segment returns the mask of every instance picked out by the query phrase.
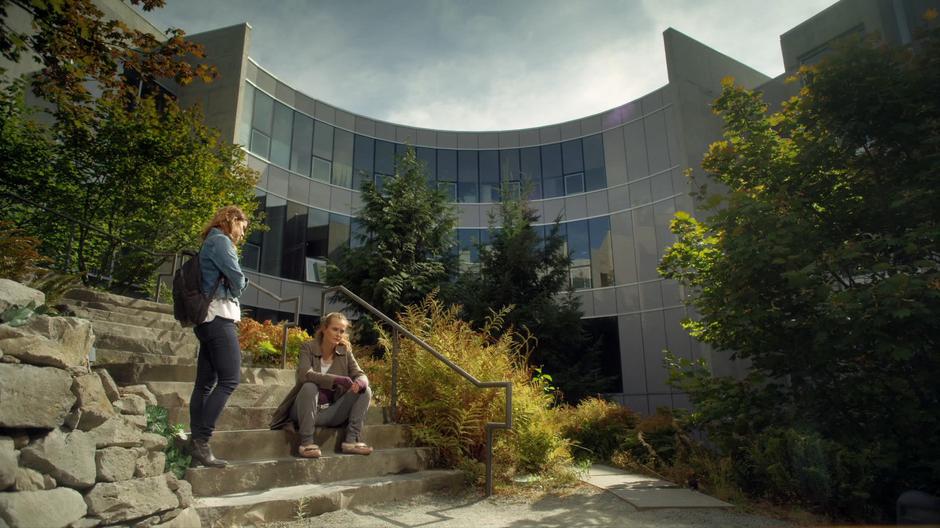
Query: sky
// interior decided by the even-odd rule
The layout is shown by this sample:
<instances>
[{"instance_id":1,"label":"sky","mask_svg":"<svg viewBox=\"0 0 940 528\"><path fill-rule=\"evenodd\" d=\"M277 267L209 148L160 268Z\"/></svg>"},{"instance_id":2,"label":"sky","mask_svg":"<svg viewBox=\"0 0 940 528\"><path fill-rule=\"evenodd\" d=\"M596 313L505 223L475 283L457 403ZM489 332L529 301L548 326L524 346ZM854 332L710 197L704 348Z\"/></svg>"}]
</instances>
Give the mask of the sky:
<instances>
[{"instance_id":1,"label":"sky","mask_svg":"<svg viewBox=\"0 0 940 528\"><path fill-rule=\"evenodd\" d=\"M247 22L252 26L250 57L271 74L300 92L350 112L398 124L448 130L509 130L558 123L602 112L638 98L668 83L662 33L669 26L773 78L784 72L778 36L835 2L831 0L284 0L167 0L166 7L144 14L157 28L177 27L190 34Z\"/></svg>"}]
</instances>

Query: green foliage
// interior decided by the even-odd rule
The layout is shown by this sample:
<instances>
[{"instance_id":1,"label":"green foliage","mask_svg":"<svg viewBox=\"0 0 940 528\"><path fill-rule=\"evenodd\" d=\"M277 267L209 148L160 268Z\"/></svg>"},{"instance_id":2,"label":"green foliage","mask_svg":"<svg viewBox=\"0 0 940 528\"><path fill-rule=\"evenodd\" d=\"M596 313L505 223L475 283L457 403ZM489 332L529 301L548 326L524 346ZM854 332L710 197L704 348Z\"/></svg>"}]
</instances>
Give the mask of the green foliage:
<instances>
[{"instance_id":1,"label":"green foliage","mask_svg":"<svg viewBox=\"0 0 940 528\"><path fill-rule=\"evenodd\" d=\"M505 320L511 328L529 336L533 343L529 364L539 368L538 373L553 376L549 381L556 384L567 401L575 402L586 396L609 390L613 378L602 373L600 348L583 332L580 307L569 286L570 257L565 251L565 242L557 219L543 241L533 225L539 217L528 201L521 199L503 199L498 212L490 216L490 246L480 248L480 271L465 271L454 285L445 288L444 296L451 302L462 305L464 317L481 328L496 309L508 308ZM507 189L502 195L510 196Z\"/></svg>"},{"instance_id":2,"label":"green foliage","mask_svg":"<svg viewBox=\"0 0 940 528\"><path fill-rule=\"evenodd\" d=\"M0 217L13 221L26 232L43 240L39 251L50 258L55 269L88 277L111 277L113 283L132 285L147 284L162 259L137 249L171 253L200 245L199 231L220 205L237 204L251 216L257 206L253 190L258 175L244 164L244 151L219 139L219 133L204 126L198 109L182 109L172 103L158 109L157 100L143 97L130 106L122 99L99 99L91 112L56 121L50 128L42 127L32 122L18 95L9 93L0 102L0 152L7 161L0 169L1 186L28 201L31 205L8 195L0 195ZM117 242L116 237L129 241L130 246Z\"/></svg>"},{"instance_id":3,"label":"green foliage","mask_svg":"<svg viewBox=\"0 0 940 528\"><path fill-rule=\"evenodd\" d=\"M447 281L456 263L450 252L453 245L453 231L456 225L456 214L453 206L448 203L444 194L428 186L425 166L417 158L412 147L396 162L396 176L388 180L381 191L368 180L363 186L359 222L361 229L356 235L356 244L329 264L327 272L327 283L331 285L343 285L392 318L407 305L420 303L431 292ZM350 304L349 308L361 314L367 313L356 304Z\"/></svg>"},{"instance_id":4,"label":"green foliage","mask_svg":"<svg viewBox=\"0 0 940 528\"><path fill-rule=\"evenodd\" d=\"M169 424L167 410L160 406L147 405L146 409L147 427L148 432L159 434L167 439L167 446L164 450L166 457L165 471L173 472L176 477L182 479L191 461L191 456L180 447L181 441L186 437L183 424Z\"/></svg>"},{"instance_id":5,"label":"green foliage","mask_svg":"<svg viewBox=\"0 0 940 528\"><path fill-rule=\"evenodd\" d=\"M678 239L662 258L661 273L690 287L692 305L702 317L685 323L691 333L719 353L750 360L751 374L742 380L708 380L691 365L678 365L674 381L697 405L691 421L707 429L712 440L741 465L752 464L775 488L765 494L782 500L797 497L834 515L871 516L856 506L866 496L888 517L894 501L903 489L940 489L940 413L940 342L940 161L940 35L935 29L909 48L895 49L856 38L816 67L800 70L801 93L772 115L759 94L727 83L714 108L725 120L725 139L712 145L702 165L709 175L729 188L726 195L707 200L713 206L706 221L679 214L672 225ZM747 447L754 435L767 435L760 450ZM856 459L863 455L869 466L861 473Z\"/></svg>"},{"instance_id":6,"label":"green foliage","mask_svg":"<svg viewBox=\"0 0 940 528\"><path fill-rule=\"evenodd\" d=\"M496 432L494 454L496 483L510 483L516 474L536 474L540 482L554 485L572 482L568 444L561 434L558 410L552 407L552 400L541 381L532 379L524 360L524 343L515 340L511 333L499 333L499 337L492 337L503 323L501 311L479 332L458 317L459 307L448 307L431 295L422 304L406 308L401 314L402 325L480 381L509 381L513 383L513 430ZM479 389L409 339L401 339L398 406L401 421L413 424L413 436L419 443L436 447L443 463L449 467L460 467L482 477L476 469L485 456L485 423L504 421L505 400L503 390ZM388 350L392 347L390 335L383 335L379 343Z\"/></svg>"}]
</instances>

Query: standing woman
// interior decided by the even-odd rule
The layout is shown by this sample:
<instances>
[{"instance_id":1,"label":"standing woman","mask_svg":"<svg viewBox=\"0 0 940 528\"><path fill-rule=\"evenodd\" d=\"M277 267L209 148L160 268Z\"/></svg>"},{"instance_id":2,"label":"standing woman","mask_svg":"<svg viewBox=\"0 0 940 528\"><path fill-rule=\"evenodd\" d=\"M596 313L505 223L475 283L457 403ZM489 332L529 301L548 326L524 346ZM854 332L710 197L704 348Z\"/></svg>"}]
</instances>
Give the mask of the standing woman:
<instances>
[{"instance_id":1,"label":"standing woman","mask_svg":"<svg viewBox=\"0 0 940 528\"><path fill-rule=\"evenodd\" d=\"M194 461L209 467L223 467L228 463L214 457L208 443L218 419L229 397L239 384L241 356L236 327L241 315L238 298L249 283L239 265L236 246L244 236L248 221L242 210L236 206L225 206L219 210L202 232L203 243L198 256L202 275L202 290L211 300L205 321L195 327L194 331L200 343L195 383L190 402L190 423L192 438L192 456Z\"/></svg>"},{"instance_id":2,"label":"standing woman","mask_svg":"<svg viewBox=\"0 0 940 528\"><path fill-rule=\"evenodd\" d=\"M372 394L368 379L353 356L348 338L346 334L350 321L341 313L333 312L323 318L314 338L304 343L299 354L296 384L275 412L270 429L285 428L299 430L300 438L299 455L305 458L318 458L322 451L314 441L315 426L336 427L348 421L345 438L341 445L342 453L368 455L374 449L361 441L361 432L371 400Z\"/></svg>"}]
</instances>

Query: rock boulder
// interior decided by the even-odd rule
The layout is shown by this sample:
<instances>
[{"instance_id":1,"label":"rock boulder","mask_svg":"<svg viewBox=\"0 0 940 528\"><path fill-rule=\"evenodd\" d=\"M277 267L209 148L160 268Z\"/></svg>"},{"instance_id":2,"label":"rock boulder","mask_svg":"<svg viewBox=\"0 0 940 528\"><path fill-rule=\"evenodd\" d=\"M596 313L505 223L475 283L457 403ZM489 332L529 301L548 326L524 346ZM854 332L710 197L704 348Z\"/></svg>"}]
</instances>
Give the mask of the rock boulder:
<instances>
[{"instance_id":1,"label":"rock boulder","mask_svg":"<svg viewBox=\"0 0 940 528\"><path fill-rule=\"evenodd\" d=\"M66 488L57 488L49 491L32 491L5 493L0 493L0 520L5 521L3 525L12 528L40 527L51 528L60 528L65 527L82 518L88 509L80 493L74 490Z\"/></svg>"},{"instance_id":2,"label":"rock boulder","mask_svg":"<svg viewBox=\"0 0 940 528\"><path fill-rule=\"evenodd\" d=\"M85 496L85 501L88 507L88 514L100 517L105 524L112 524L132 519L136 519L179 507L179 501L175 494L169 489L165 478L161 476L110 483L98 483Z\"/></svg>"},{"instance_id":3,"label":"rock boulder","mask_svg":"<svg viewBox=\"0 0 940 528\"><path fill-rule=\"evenodd\" d=\"M25 363L62 368L78 367L85 364L94 341L91 321L72 317L53 317L41 315L30 319L28 323L20 327L0 326L0 350L6 355L14 357Z\"/></svg>"},{"instance_id":4,"label":"rock boulder","mask_svg":"<svg viewBox=\"0 0 940 528\"><path fill-rule=\"evenodd\" d=\"M25 306L32 302L36 307L45 303L45 296L43 292L33 289L14 281L7 279L0 279L0 313L13 305L20 306Z\"/></svg>"},{"instance_id":5,"label":"rock boulder","mask_svg":"<svg viewBox=\"0 0 940 528\"><path fill-rule=\"evenodd\" d=\"M75 377L71 390L77 399L82 414L78 423L78 428L84 431L88 431L100 425L117 414L101 382L101 378L95 372Z\"/></svg>"},{"instance_id":6,"label":"rock boulder","mask_svg":"<svg viewBox=\"0 0 940 528\"><path fill-rule=\"evenodd\" d=\"M96 479L95 456L95 446L93 438L87 433L80 431L65 432L56 428L43 438L33 443L21 451L20 464L24 466L52 476L61 485L79 489L87 488L93 485Z\"/></svg>"},{"instance_id":7,"label":"rock boulder","mask_svg":"<svg viewBox=\"0 0 940 528\"><path fill-rule=\"evenodd\" d=\"M67 372L56 368L43 368L27 365L0 364L0 427L11 428L37 428L50 429L58 427L63 424L76 398L71 392L72 378Z\"/></svg>"}]
</instances>

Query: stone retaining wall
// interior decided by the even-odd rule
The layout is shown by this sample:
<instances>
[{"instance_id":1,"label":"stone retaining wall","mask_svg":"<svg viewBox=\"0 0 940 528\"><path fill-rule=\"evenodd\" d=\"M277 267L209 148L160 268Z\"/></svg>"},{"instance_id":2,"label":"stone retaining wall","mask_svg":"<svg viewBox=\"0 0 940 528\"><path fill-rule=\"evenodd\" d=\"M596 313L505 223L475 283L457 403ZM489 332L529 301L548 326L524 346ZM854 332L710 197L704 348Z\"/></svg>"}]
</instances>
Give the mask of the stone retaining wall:
<instances>
[{"instance_id":1,"label":"stone retaining wall","mask_svg":"<svg viewBox=\"0 0 940 528\"><path fill-rule=\"evenodd\" d=\"M146 404L156 404L156 399L144 386L118 387L104 369L90 369L88 359L94 340L91 322L80 318L36 316L23 326L0 325L0 526L46 528L111 526L188 528L201 526L193 504L190 484L164 472L166 438L146 431ZM25 304L24 299L44 301L42 293L0 278L0 307Z\"/></svg>"}]
</instances>

